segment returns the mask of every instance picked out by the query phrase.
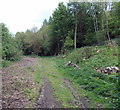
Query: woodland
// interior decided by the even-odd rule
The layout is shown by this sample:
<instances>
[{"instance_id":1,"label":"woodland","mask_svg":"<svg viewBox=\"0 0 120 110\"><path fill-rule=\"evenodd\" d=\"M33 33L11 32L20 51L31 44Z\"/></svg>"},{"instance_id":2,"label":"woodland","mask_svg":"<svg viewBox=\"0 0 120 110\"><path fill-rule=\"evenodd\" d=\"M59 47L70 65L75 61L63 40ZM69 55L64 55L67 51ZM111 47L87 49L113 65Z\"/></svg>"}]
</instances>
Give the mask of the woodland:
<instances>
[{"instance_id":1,"label":"woodland","mask_svg":"<svg viewBox=\"0 0 120 110\"><path fill-rule=\"evenodd\" d=\"M51 82L51 86L55 89L55 97L57 97L62 104L62 107L74 107L78 106L74 104L71 106L70 99L66 98L62 98L61 94L66 95L63 97L67 97L68 91L72 91L69 87L70 83L68 86L68 90L60 92L55 84L55 83L59 85L57 77L61 78L62 76L69 79L71 81L65 80L69 82L66 83L74 82L76 86L76 89L80 87L81 95L86 97L89 99L88 102L90 101L88 108L95 107L94 103L101 103L96 105L99 107L104 108L106 107L111 108L111 107L115 108L119 108L119 95L120 85L119 87L120 73L119 67L120 59L120 51L119 47L120 39L120 2L79 2L69 3L68 2L66 6L63 2L60 2L57 7L49 18L49 20L44 20L42 25L40 29L34 26L32 29L28 29L24 32L18 32L14 35L9 32L9 29L4 22L0 24L1 29L2 41L0 44L2 55L2 68L9 68L13 64L20 61L24 57L30 57L40 59L36 61L43 62L39 65L43 65L45 73L50 73L45 76ZM31 99L28 101L34 100L38 96L34 96L32 90L28 85L29 90L24 89L24 93ZM37 70L32 73L38 75L34 77L39 77L39 73L41 73L38 66L36 66ZM108 72L108 67L112 67L117 68L115 72ZM50 75L51 70L54 73L60 71L59 75L54 74ZM32 71L33 66L26 68ZM40 84L39 80L35 78L36 83ZM54 67L50 66L54 65L53 61L56 63ZM9 106L4 104L4 108ZM47 82L46 81L43 77L43 82ZM37 88L39 86L33 85ZM2 70L6 72L8 70ZM51 77L54 79L49 79ZM13 83L15 81L12 79ZM73 90L73 95L75 95ZM51 65L47 65L50 63Z\"/></svg>"}]
</instances>

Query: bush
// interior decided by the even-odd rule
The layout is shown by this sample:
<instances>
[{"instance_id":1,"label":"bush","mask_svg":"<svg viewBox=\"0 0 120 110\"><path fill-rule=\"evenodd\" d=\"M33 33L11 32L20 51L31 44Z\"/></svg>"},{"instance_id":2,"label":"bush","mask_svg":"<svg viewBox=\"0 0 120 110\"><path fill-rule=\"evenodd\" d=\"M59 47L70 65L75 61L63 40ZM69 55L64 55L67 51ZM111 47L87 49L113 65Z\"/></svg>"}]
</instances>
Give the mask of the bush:
<instances>
[{"instance_id":1,"label":"bush","mask_svg":"<svg viewBox=\"0 0 120 110\"><path fill-rule=\"evenodd\" d=\"M2 60L2 67L7 67L11 64L10 61L6 60Z\"/></svg>"},{"instance_id":2,"label":"bush","mask_svg":"<svg viewBox=\"0 0 120 110\"><path fill-rule=\"evenodd\" d=\"M18 46L14 39L10 34L8 29L3 23L2 26L2 57L5 61L6 60L14 61L19 59L22 53L18 48Z\"/></svg>"}]
</instances>

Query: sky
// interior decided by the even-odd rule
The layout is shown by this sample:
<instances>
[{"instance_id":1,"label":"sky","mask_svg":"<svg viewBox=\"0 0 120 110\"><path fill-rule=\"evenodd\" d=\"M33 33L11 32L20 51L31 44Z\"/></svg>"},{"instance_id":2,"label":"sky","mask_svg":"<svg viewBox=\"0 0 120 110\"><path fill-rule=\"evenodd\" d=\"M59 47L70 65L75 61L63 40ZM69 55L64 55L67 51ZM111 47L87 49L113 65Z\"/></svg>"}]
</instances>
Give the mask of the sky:
<instances>
[{"instance_id":1,"label":"sky","mask_svg":"<svg viewBox=\"0 0 120 110\"><path fill-rule=\"evenodd\" d=\"M4 23L8 27L10 32L14 34L17 32L22 32L22 31L24 32L28 29L30 29L35 26L39 28L38 29L40 28L45 18L46 19L48 20L49 18L52 14L55 9L56 8L57 8L59 2L64 2L65 5L68 1L69 0L0 0L0 23Z\"/></svg>"}]
</instances>

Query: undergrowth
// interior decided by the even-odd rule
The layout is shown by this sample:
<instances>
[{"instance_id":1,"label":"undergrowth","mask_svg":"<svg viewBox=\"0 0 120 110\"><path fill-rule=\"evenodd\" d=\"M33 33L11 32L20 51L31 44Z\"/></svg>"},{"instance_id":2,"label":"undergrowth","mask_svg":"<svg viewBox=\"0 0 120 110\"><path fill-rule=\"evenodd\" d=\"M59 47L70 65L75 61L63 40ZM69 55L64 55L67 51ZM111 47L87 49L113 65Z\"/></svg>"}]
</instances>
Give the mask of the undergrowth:
<instances>
[{"instance_id":1,"label":"undergrowth","mask_svg":"<svg viewBox=\"0 0 120 110\"><path fill-rule=\"evenodd\" d=\"M115 108L119 107L119 95L120 95L118 91L119 89L119 74L112 73L112 74L108 76L103 73L98 73L95 69L96 67L100 67L104 68L108 66L115 66L119 67L118 60L118 47L113 48L109 48L104 46L100 47L96 46L97 47L83 47L79 49L66 53L63 58L63 56L59 56L57 59L58 68L62 71L62 73L72 81L79 85L82 89L82 90L86 92L86 96L92 100L96 101L104 105L104 107L111 108ZM66 66L63 66L69 61L71 61L76 64L81 68L79 69L75 68ZM94 99L93 97L94 94Z\"/></svg>"}]
</instances>

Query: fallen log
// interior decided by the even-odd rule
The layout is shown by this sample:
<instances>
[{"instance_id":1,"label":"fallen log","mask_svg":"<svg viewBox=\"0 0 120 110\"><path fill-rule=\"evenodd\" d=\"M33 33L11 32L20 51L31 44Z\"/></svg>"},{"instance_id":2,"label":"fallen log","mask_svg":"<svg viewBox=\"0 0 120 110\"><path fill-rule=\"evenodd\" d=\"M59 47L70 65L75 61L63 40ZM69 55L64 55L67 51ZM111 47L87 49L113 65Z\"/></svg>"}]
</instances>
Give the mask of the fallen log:
<instances>
[{"instance_id":1,"label":"fallen log","mask_svg":"<svg viewBox=\"0 0 120 110\"><path fill-rule=\"evenodd\" d=\"M69 61L69 62L65 64L65 66L69 66L74 67L80 69L78 65L73 63L71 62L73 61Z\"/></svg>"}]
</instances>

